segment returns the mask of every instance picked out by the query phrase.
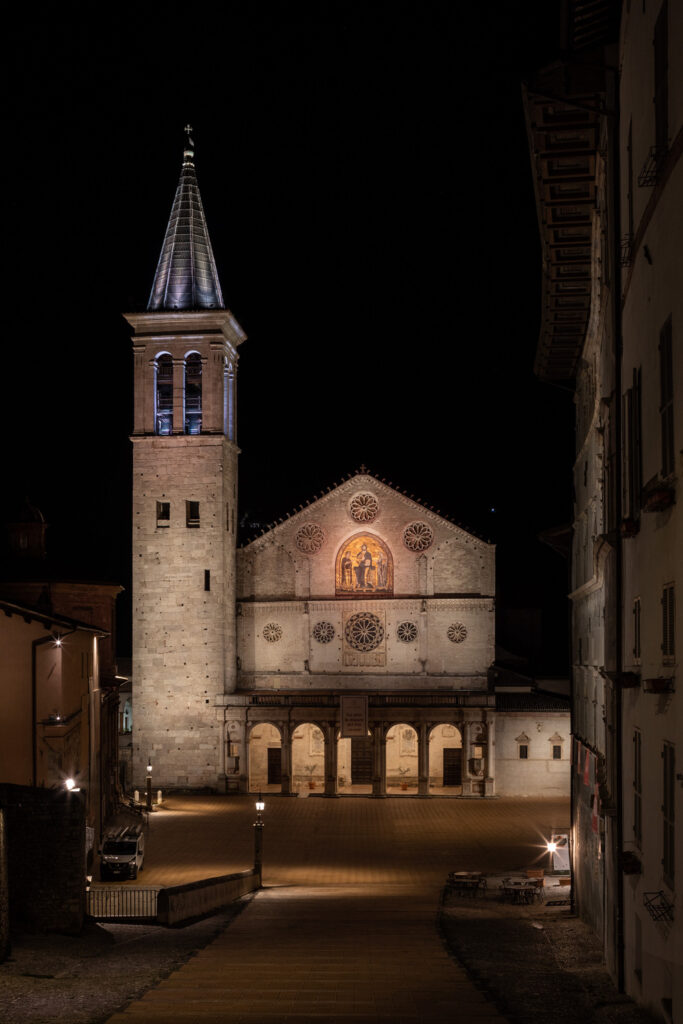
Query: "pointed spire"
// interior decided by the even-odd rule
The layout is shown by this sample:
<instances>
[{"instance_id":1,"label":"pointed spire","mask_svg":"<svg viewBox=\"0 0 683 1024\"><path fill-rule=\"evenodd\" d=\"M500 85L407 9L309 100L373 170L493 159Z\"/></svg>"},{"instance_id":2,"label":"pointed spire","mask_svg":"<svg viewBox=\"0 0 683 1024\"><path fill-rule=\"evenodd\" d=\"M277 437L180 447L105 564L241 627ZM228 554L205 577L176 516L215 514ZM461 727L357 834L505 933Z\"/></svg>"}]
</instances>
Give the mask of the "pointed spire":
<instances>
[{"instance_id":1,"label":"pointed spire","mask_svg":"<svg viewBox=\"0 0 683 1024\"><path fill-rule=\"evenodd\" d=\"M185 130L187 135L180 178L162 248L148 305L148 311L169 310L191 310L211 308L225 308L196 177L194 162L194 145L191 125L186 125Z\"/></svg>"}]
</instances>

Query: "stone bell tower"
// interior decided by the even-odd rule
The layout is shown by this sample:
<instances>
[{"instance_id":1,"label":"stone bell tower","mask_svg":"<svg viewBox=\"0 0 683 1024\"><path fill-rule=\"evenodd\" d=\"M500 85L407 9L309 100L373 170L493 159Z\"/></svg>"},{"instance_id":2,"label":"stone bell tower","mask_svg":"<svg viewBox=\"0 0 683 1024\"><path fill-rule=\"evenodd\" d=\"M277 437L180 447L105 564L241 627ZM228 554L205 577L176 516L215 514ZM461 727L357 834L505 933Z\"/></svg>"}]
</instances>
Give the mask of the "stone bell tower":
<instances>
[{"instance_id":1,"label":"stone bell tower","mask_svg":"<svg viewBox=\"0 0 683 1024\"><path fill-rule=\"evenodd\" d=\"M236 686L235 600L235 548L237 517L236 375L239 346L246 336L224 304L195 173L194 146L188 125L181 173L146 313L125 314L133 330L134 372L133 484L133 774L135 785L144 786L147 760L152 763L154 788L223 788L225 775L224 698Z\"/></svg>"}]
</instances>

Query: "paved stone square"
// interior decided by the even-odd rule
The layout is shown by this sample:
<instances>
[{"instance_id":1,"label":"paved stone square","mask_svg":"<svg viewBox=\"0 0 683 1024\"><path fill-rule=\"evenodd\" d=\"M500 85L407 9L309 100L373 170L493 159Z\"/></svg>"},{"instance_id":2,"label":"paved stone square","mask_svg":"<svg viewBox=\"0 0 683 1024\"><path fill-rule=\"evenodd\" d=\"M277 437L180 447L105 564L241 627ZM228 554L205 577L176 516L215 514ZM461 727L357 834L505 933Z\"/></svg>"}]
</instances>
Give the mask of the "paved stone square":
<instances>
[{"instance_id":1,"label":"paved stone square","mask_svg":"<svg viewBox=\"0 0 683 1024\"><path fill-rule=\"evenodd\" d=\"M450 869L501 873L525 867L547 865L544 840L555 829L569 827L569 803L563 799L511 798L475 800L399 797L391 799L266 796L263 885L430 884L440 887ZM246 869L253 863L254 796L171 796L162 811L151 813L147 839L145 869L136 884L172 885Z\"/></svg>"},{"instance_id":2,"label":"paved stone square","mask_svg":"<svg viewBox=\"0 0 683 1024\"><path fill-rule=\"evenodd\" d=\"M167 1020L228 1024L272 1024L317 1021L401 1024L445 1023L504 1024L505 1018L446 951L436 925L441 888L449 870L478 870L491 873L545 864L543 837L568 823L569 808L565 800L455 800L451 799L291 798L268 796L264 818L264 888L230 927L185 965L110 1020L110 1024L137 1024ZM251 864L255 811L252 797L174 797L169 799L166 809L151 815L145 883L163 885L243 869Z\"/></svg>"}]
</instances>

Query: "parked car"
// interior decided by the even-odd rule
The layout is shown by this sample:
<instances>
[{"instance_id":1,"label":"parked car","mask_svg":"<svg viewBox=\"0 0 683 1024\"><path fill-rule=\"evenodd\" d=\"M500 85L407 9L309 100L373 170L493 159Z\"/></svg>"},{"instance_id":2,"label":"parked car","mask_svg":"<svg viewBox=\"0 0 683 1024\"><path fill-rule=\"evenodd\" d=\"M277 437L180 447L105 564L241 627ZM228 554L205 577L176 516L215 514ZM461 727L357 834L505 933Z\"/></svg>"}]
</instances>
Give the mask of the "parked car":
<instances>
[{"instance_id":1,"label":"parked car","mask_svg":"<svg viewBox=\"0 0 683 1024\"><path fill-rule=\"evenodd\" d=\"M102 881L113 878L123 878L136 879L139 870L143 870L144 858L144 836L140 825L124 827L110 832L105 835L100 853L100 877Z\"/></svg>"}]
</instances>

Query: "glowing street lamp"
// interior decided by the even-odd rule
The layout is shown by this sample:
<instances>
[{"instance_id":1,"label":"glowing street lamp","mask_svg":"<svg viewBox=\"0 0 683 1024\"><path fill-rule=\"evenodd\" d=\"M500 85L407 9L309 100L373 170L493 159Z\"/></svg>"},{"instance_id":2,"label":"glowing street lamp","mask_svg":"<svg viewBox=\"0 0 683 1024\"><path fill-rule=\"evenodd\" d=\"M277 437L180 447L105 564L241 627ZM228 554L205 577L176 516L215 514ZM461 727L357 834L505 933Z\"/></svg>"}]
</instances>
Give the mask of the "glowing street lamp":
<instances>
[{"instance_id":1,"label":"glowing street lamp","mask_svg":"<svg viewBox=\"0 0 683 1024\"><path fill-rule=\"evenodd\" d=\"M262 814L265 809L265 803L260 792L255 804L257 816L253 826L254 830L254 870L258 877L259 886L261 885L262 869L262 837L264 825Z\"/></svg>"},{"instance_id":2,"label":"glowing street lamp","mask_svg":"<svg viewBox=\"0 0 683 1024\"><path fill-rule=\"evenodd\" d=\"M152 769L151 758L150 758L147 765L146 772L147 770L146 783L146 808L147 812L151 812L152 806Z\"/></svg>"}]
</instances>

